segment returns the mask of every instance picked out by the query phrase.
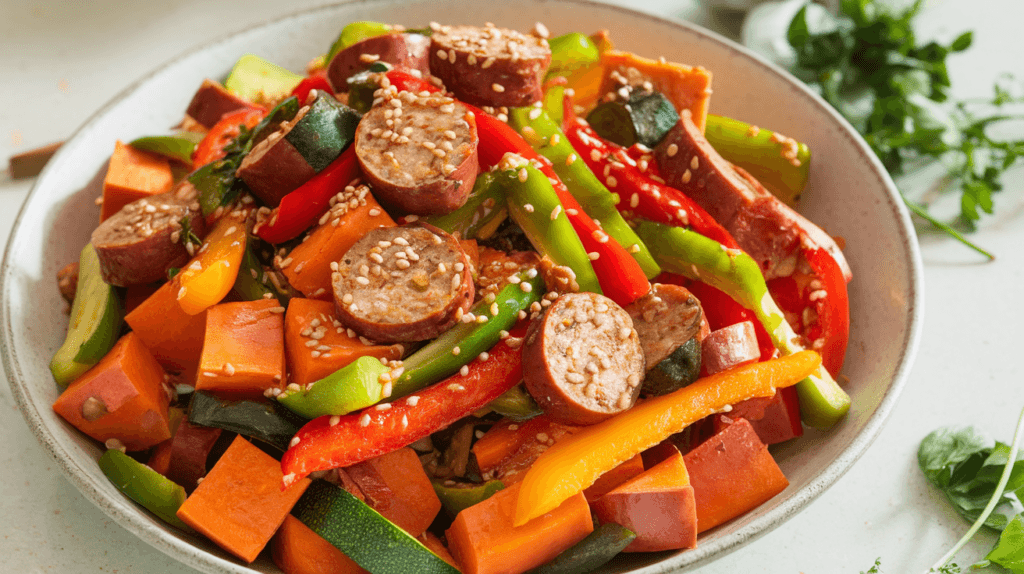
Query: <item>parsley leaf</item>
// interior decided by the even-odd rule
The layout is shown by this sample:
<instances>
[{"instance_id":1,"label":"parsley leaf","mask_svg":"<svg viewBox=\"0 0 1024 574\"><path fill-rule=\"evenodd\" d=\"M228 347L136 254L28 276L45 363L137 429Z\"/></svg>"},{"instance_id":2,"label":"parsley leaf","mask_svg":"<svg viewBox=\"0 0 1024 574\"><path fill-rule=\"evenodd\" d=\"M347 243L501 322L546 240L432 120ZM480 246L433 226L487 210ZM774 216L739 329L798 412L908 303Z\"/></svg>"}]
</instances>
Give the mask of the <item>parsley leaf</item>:
<instances>
[{"instance_id":1,"label":"parsley leaf","mask_svg":"<svg viewBox=\"0 0 1024 574\"><path fill-rule=\"evenodd\" d=\"M1024 574L1024 520L1021 515L1017 515L1005 528L992 551L986 556L986 560L993 562L1007 569L1014 574Z\"/></svg>"}]
</instances>

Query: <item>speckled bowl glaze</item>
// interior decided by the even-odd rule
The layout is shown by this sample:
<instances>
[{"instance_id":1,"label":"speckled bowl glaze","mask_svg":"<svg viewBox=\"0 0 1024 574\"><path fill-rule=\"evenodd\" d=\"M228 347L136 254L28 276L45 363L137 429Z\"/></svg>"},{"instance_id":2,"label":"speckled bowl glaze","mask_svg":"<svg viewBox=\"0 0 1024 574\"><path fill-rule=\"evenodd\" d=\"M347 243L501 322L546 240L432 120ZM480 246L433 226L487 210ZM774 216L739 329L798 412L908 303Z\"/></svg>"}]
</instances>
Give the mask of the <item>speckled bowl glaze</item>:
<instances>
[{"instance_id":1,"label":"speckled bowl glaze","mask_svg":"<svg viewBox=\"0 0 1024 574\"><path fill-rule=\"evenodd\" d=\"M827 434L809 431L803 438L772 450L791 483L785 491L753 511L703 535L695 551L621 555L602 572L674 572L695 569L777 527L834 483L868 447L892 408L909 372L922 325L922 268L910 220L889 177L856 133L826 104L790 76L745 49L707 31L684 23L584 1L525 0L497 3L460 0L385 0L341 4L302 13L238 33L179 57L132 86L92 117L65 145L37 181L14 226L2 267L2 350L7 376L27 423L73 485L123 527L178 560L208 573L278 572L266 553L252 565L242 564L205 539L172 530L120 494L102 474L96 463L102 448L56 417L50 406L59 393L48 370L48 361L63 339L67 321L53 275L60 266L75 259L97 221L96 198L113 142L163 132L178 122L195 89L205 77L222 78L237 58L248 51L298 71L329 44L346 22L365 19L421 25L429 21L481 24L486 20L526 31L541 20L556 34L572 30L590 31L608 27L619 47L652 57L702 65L714 72L712 111L776 129L809 144L815 155L809 189L799 209L834 235L843 236L855 279L850 283L851 337L844 373L853 402L848 418Z\"/></svg>"}]
</instances>

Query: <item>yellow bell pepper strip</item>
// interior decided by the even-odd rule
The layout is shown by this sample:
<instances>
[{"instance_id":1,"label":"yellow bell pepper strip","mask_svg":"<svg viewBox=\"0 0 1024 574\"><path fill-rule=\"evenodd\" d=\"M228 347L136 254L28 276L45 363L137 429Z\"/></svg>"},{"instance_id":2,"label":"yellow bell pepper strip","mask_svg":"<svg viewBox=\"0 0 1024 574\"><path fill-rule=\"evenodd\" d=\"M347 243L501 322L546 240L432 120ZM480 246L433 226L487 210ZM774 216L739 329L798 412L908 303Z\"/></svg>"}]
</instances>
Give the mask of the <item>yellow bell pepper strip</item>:
<instances>
[{"instance_id":1,"label":"yellow bell pepper strip","mask_svg":"<svg viewBox=\"0 0 1024 574\"><path fill-rule=\"evenodd\" d=\"M765 329L778 350L785 356L803 350L797 335L785 318L784 314L770 294L758 264L748 255L739 250L726 248L721 244L690 230L642 221L636 227L638 233L651 249L660 265L670 272L684 275L712 286L724 292L741 305L751 310ZM844 416L850 407L850 397L836 382L824 366L815 370L808 378L797 385L802 419L805 424L820 429L830 428Z\"/></svg>"},{"instance_id":2,"label":"yellow bell pepper strip","mask_svg":"<svg viewBox=\"0 0 1024 574\"><path fill-rule=\"evenodd\" d=\"M177 300L183 311L190 315L195 315L220 302L232 290L247 246L246 227L247 209L239 209L222 218L208 235L193 259L174 278Z\"/></svg>"},{"instance_id":3,"label":"yellow bell pepper strip","mask_svg":"<svg viewBox=\"0 0 1024 574\"><path fill-rule=\"evenodd\" d=\"M561 503L592 485L598 477L699 420L724 410L729 406L754 397L772 397L777 389L792 386L820 367L821 357L814 351L802 351L793 355L734 368L699 380L677 391L641 402L631 409L601 423L582 428L574 434L561 439L542 454L528 471L521 484L513 525L519 526L558 507Z\"/></svg>"}]
</instances>

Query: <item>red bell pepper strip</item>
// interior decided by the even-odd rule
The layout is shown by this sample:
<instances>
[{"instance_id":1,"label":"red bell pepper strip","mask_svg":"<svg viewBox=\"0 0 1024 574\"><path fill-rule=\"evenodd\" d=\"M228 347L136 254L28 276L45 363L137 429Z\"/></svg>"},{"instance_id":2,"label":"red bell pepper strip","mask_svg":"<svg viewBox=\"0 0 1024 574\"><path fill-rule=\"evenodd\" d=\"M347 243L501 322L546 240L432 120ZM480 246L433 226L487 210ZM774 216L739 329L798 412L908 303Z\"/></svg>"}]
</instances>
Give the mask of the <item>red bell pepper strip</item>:
<instances>
[{"instance_id":1,"label":"red bell pepper strip","mask_svg":"<svg viewBox=\"0 0 1024 574\"><path fill-rule=\"evenodd\" d=\"M284 488L316 471L349 466L397 450L449 425L482 407L513 387L522 379L521 353L519 345L512 346L508 343L514 336L519 342L526 331L527 323L522 321L512 330L510 338L496 343L485 360L478 356L460 372L411 396L344 416L325 416L314 419L301 428L281 460Z\"/></svg>"},{"instance_id":2,"label":"red bell pepper strip","mask_svg":"<svg viewBox=\"0 0 1024 574\"><path fill-rule=\"evenodd\" d=\"M586 123L575 116L571 97L566 96L563 105L563 129L567 137L593 172L614 176L617 181L616 189L622 200L616 207L627 216L633 215L659 223L676 226L685 226L730 248L739 248L730 234L703 209L682 192L657 181L656 163L647 158L650 154L641 155L639 160L633 157L637 153L635 145L628 150L602 138Z\"/></svg>"},{"instance_id":3,"label":"red bell pepper strip","mask_svg":"<svg viewBox=\"0 0 1024 574\"><path fill-rule=\"evenodd\" d=\"M650 283L635 260L624 248L602 231L595 221L588 216L554 171L549 160L540 155L509 125L469 104L462 104L475 114L479 136L478 153L481 169L489 169L496 165L506 153L512 152L534 163L550 180L572 226L588 254L593 254L591 264L604 294L620 305L625 306L647 293L650 288ZM421 91L440 92L439 88L406 72L393 70L386 73L389 80L399 91L409 91L417 93Z\"/></svg>"},{"instance_id":4,"label":"red bell pepper strip","mask_svg":"<svg viewBox=\"0 0 1024 574\"><path fill-rule=\"evenodd\" d=\"M811 289L808 296L817 312L817 320L807 331L805 335L811 343L811 347L821 353L823 365L833 376L837 376L844 362L849 335L849 306L847 286L842 270L829 252L823 248L803 250L803 255L807 260L816 279L811 281Z\"/></svg>"},{"instance_id":5,"label":"red bell pepper strip","mask_svg":"<svg viewBox=\"0 0 1024 574\"><path fill-rule=\"evenodd\" d=\"M278 244L296 237L317 222L330 207L330 199L342 190L360 174L360 168L354 150L354 146L350 146L326 168L298 188L283 197L278 207L274 208L270 216L255 228L255 233L262 239L272 244Z\"/></svg>"},{"instance_id":6,"label":"red bell pepper strip","mask_svg":"<svg viewBox=\"0 0 1024 574\"><path fill-rule=\"evenodd\" d=\"M224 148L235 140L241 132L240 126L244 125L248 129L253 129L266 114L266 110L262 109L244 109L224 115L208 132L204 138L197 146L193 154L192 169L197 169L213 161L223 158L226 154Z\"/></svg>"},{"instance_id":7,"label":"red bell pepper strip","mask_svg":"<svg viewBox=\"0 0 1024 574\"><path fill-rule=\"evenodd\" d=\"M293 90L291 95L296 97L301 105L305 103L311 90L321 90L333 95L333 90L326 77L326 71L320 70L312 75L303 79Z\"/></svg>"}]
</instances>

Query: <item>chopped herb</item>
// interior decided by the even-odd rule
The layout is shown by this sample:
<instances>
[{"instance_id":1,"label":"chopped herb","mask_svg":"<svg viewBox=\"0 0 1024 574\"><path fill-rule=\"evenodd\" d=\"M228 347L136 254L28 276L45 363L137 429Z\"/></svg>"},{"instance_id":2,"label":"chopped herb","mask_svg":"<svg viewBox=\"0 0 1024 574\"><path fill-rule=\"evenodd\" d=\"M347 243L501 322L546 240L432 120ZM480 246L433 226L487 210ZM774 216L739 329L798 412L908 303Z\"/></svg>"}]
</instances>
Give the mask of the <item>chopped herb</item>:
<instances>
[{"instance_id":1,"label":"chopped herb","mask_svg":"<svg viewBox=\"0 0 1024 574\"><path fill-rule=\"evenodd\" d=\"M173 279L181 270L181 268L173 267L171 267L167 269L167 273L168 279L169 280Z\"/></svg>"},{"instance_id":2,"label":"chopped herb","mask_svg":"<svg viewBox=\"0 0 1024 574\"><path fill-rule=\"evenodd\" d=\"M180 240L182 244L186 245L190 244L199 245L203 242L194 232L191 223L191 216L187 215L183 217L181 224L182 228L181 231Z\"/></svg>"}]
</instances>

